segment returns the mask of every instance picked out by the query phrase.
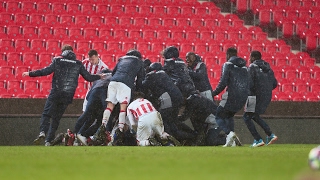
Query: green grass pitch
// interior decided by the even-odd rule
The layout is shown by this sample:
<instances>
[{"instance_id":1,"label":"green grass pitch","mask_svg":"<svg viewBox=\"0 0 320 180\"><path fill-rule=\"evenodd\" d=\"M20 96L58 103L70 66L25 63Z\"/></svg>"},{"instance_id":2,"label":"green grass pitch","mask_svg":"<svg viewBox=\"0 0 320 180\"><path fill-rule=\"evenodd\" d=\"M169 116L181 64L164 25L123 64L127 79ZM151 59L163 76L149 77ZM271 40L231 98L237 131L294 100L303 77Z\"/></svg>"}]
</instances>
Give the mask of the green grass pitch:
<instances>
[{"instance_id":1,"label":"green grass pitch","mask_svg":"<svg viewBox=\"0 0 320 180\"><path fill-rule=\"evenodd\" d=\"M30 179L53 180L66 179L85 180L90 179L98 180L102 179L106 180L123 179L139 179L137 180L152 179L166 180L175 179L192 179L243 180L285 180L320 179L320 171L314 171L309 168L308 163L308 154L311 149L318 145L314 145L297 144L293 145L285 144L273 144L273 145L256 148L251 148L247 145L240 147L227 148L219 147L105 147L83 147L79 146L75 147L56 146L52 147L36 146L4 146L0 147L0 180L26 180Z\"/></svg>"}]
</instances>

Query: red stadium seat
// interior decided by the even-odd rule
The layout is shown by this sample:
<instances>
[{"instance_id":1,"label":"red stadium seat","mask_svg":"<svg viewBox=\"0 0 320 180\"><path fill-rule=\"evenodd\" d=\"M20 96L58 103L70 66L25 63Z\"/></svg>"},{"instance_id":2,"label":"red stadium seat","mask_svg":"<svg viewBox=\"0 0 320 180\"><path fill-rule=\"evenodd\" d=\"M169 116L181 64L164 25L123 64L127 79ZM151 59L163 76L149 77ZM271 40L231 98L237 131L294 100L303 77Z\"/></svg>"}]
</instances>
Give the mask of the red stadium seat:
<instances>
[{"instance_id":1,"label":"red stadium seat","mask_svg":"<svg viewBox=\"0 0 320 180\"><path fill-rule=\"evenodd\" d=\"M73 40L83 40L84 38L83 34L82 33L82 28L79 28L75 27L73 28L69 28L68 30L69 34L69 38Z\"/></svg>"},{"instance_id":2,"label":"red stadium seat","mask_svg":"<svg viewBox=\"0 0 320 180\"><path fill-rule=\"evenodd\" d=\"M1 52L15 52L15 48L14 45L13 47L14 43L13 39L9 38L11 39L0 39L1 44L0 48L1 46Z\"/></svg>"},{"instance_id":3,"label":"red stadium seat","mask_svg":"<svg viewBox=\"0 0 320 180\"><path fill-rule=\"evenodd\" d=\"M68 13L67 9L66 8L66 4L62 2L53 2L52 4L51 2L52 11L55 13L60 14L64 14Z\"/></svg>"},{"instance_id":4,"label":"red stadium seat","mask_svg":"<svg viewBox=\"0 0 320 180\"><path fill-rule=\"evenodd\" d=\"M32 39L31 42L30 49L31 51L40 52L46 51L45 41L42 39Z\"/></svg>"},{"instance_id":5,"label":"red stadium seat","mask_svg":"<svg viewBox=\"0 0 320 180\"><path fill-rule=\"evenodd\" d=\"M195 7L191 6L185 5L187 6L180 6L181 14L182 15L186 17L190 17L194 16L194 8Z\"/></svg>"},{"instance_id":6,"label":"red stadium seat","mask_svg":"<svg viewBox=\"0 0 320 180\"><path fill-rule=\"evenodd\" d=\"M84 54L87 54L91 48L91 41L85 40L81 40L77 42L77 52Z\"/></svg>"},{"instance_id":7,"label":"red stadium seat","mask_svg":"<svg viewBox=\"0 0 320 180\"><path fill-rule=\"evenodd\" d=\"M120 15L121 14L124 12L124 5L120 4L112 3L113 4L108 4L110 5L109 9L111 13Z\"/></svg>"},{"instance_id":8,"label":"red stadium seat","mask_svg":"<svg viewBox=\"0 0 320 180\"><path fill-rule=\"evenodd\" d=\"M94 49L98 51L98 53L103 53L106 49L106 42L104 41L93 41L92 44L92 49Z\"/></svg>"},{"instance_id":9,"label":"red stadium seat","mask_svg":"<svg viewBox=\"0 0 320 180\"><path fill-rule=\"evenodd\" d=\"M23 62L21 58L21 53L17 52L10 52L8 53L7 54L7 61L9 66L23 66Z\"/></svg>"},{"instance_id":10,"label":"red stadium seat","mask_svg":"<svg viewBox=\"0 0 320 180\"><path fill-rule=\"evenodd\" d=\"M98 28L103 27L107 24L104 23L104 17L102 16L90 16L89 18L90 24L94 25L93 26Z\"/></svg>"},{"instance_id":11,"label":"red stadium seat","mask_svg":"<svg viewBox=\"0 0 320 180\"><path fill-rule=\"evenodd\" d=\"M14 16L15 24L18 25L24 26L30 24L29 18L29 14L25 13L16 13Z\"/></svg>"},{"instance_id":12,"label":"red stadium seat","mask_svg":"<svg viewBox=\"0 0 320 180\"><path fill-rule=\"evenodd\" d=\"M28 39L16 39L15 42L15 48L17 52L23 52L30 51L30 40Z\"/></svg>"},{"instance_id":13,"label":"red stadium seat","mask_svg":"<svg viewBox=\"0 0 320 180\"><path fill-rule=\"evenodd\" d=\"M16 72L14 73L15 75L16 80L24 80L31 79L31 77L22 77L22 73L24 72L28 72L30 69L30 67L29 66L16 66L14 70Z\"/></svg>"},{"instance_id":14,"label":"red stadium seat","mask_svg":"<svg viewBox=\"0 0 320 180\"><path fill-rule=\"evenodd\" d=\"M29 15L30 20L29 18L31 24L33 25L40 26L45 24L45 16L42 14L33 13Z\"/></svg>"},{"instance_id":15,"label":"red stadium seat","mask_svg":"<svg viewBox=\"0 0 320 180\"><path fill-rule=\"evenodd\" d=\"M31 66L29 67L35 66L39 66L39 61L37 59L37 53L31 52L27 52L23 53L22 59L25 66Z\"/></svg>"},{"instance_id":16,"label":"red stadium seat","mask_svg":"<svg viewBox=\"0 0 320 180\"><path fill-rule=\"evenodd\" d=\"M7 82L7 90L9 94L15 94L13 95L19 94L23 94L24 92L22 84L22 81L20 80L11 80Z\"/></svg>"},{"instance_id":17,"label":"red stadium seat","mask_svg":"<svg viewBox=\"0 0 320 180\"><path fill-rule=\"evenodd\" d=\"M14 15L11 13L5 12L1 12L0 15L2 22L6 24L14 24L15 23L14 20Z\"/></svg>"},{"instance_id":18,"label":"red stadium seat","mask_svg":"<svg viewBox=\"0 0 320 180\"><path fill-rule=\"evenodd\" d=\"M136 42L128 41L124 42L122 42L122 50L127 52L128 51L132 49L136 49Z\"/></svg>"},{"instance_id":19,"label":"red stadium seat","mask_svg":"<svg viewBox=\"0 0 320 180\"><path fill-rule=\"evenodd\" d=\"M148 42L140 42L136 44L136 45L137 50L141 51L139 50L147 51L151 51L151 44Z\"/></svg>"},{"instance_id":20,"label":"red stadium seat","mask_svg":"<svg viewBox=\"0 0 320 180\"><path fill-rule=\"evenodd\" d=\"M66 27L72 27L76 26L74 18L74 16L67 14L62 14L60 17L60 21L61 25L65 26Z\"/></svg>"},{"instance_id":21,"label":"red stadium seat","mask_svg":"<svg viewBox=\"0 0 320 180\"><path fill-rule=\"evenodd\" d=\"M53 55L50 53L45 52L41 52L40 54L39 52L39 64L41 67L45 67L50 65L52 61Z\"/></svg>"},{"instance_id":22,"label":"red stadium seat","mask_svg":"<svg viewBox=\"0 0 320 180\"><path fill-rule=\"evenodd\" d=\"M144 26L148 24L148 18L144 16L135 16L133 20L133 24L137 26Z\"/></svg>"},{"instance_id":23,"label":"red stadium seat","mask_svg":"<svg viewBox=\"0 0 320 180\"><path fill-rule=\"evenodd\" d=\"M29 14L31 13L35 13L37 11L36 8L36 3L34 2L28 1L24 2L25 1L21 2L21 6L22 12L29 13Z\"/></svg>"},{"instance_id":24,"label":"red stadium seat","mask_svg":"<svg viewBox=\"0 0 320 180\"><path fill-rule=\"evenodd\" d=\"M38 80L25 80L23 84L23 87L25 94L29 95L40 94L41 94L41 92L39 86Z\"/></svg>"},{"instance_id":25,"label":"red stadium seat","mask_svg":"<svg viewBox=\"0 0 320 180\"><path fill-rule=\"evenodd\" d=\"M74 15L78 15L82 13L81 8L81 4L76 2L69 2L68 4L67 2L66 9L68 13ZM91 5L92 7L92 4Z\"/></svg>"},{"instance_id":26,"label":"red stadium seat","mask_svg":"<svg viewBox=\"0 0 320 180\"><path fill-rule=\"evenodd\" d=\"M37 2L36 4L36 8L38 12L38 13L49 14L47 13L52 13L51 4L48 2Z\"/></svg>"},{"instance_id":27,"label":"red stadium seat","mask_svg":"<svg viewBox=\"0 0 320 180\"><path fill-rule=\"evenodd\" d=\"M45 42L47 42L46 48L47 46L47 52L54 53L56 53L61 52L60 41L56 39L49 39Z\"/></svg>"},{"instance_id":28,"label":"red stadium seat","mask_svg":"<svg viewBox=\"0 0 320 180\"><path fill-rule=\"evenodd\" d=\"M42 94L49 94L50 93L52 84L50 80L46 80L48 81L40 81L39 87Z\"/></svg>"},{"instance_id":29,"label":"red stadium seat","mask_svg":"<svg viewBox=\"0 0 320 180\"><path fill-rule=\"evenodd\" d=\"M9 25L7 28L7 33L9 38L13 38L14 39L18 38L22 38L23 36L21 32L22 32L21 26L15 25Z\"/></svg>"},{"instance_id":30,"label":"red stadium seat","mask_svg":"<svg viewBox=\"0 0 320 180\"><path fill-rule=\"evenodd\" d=\"M246 0L236 0L236 11L241 14L241 13L245 13L248 9L248 1Z\"/></svg>"},{"instance_id":31,"label":"red stadium seat","mask_svg":"<svg viewBox=\"0 0 320 180\"><path fill-rule=\"evenodd\" d=\"M90 3L82 3L81 8L81 13L85 15L90 15L88 16L96 15L96 4L93 4L89 2Z\"/></svg>"},{"instance_id":32,"label":"red stadium seat","mask_svg":"<svg viewBox=\"0 0 320 180\"><path fill-rule=\"evenodd\" d=\"M134 4L125 4L124 7L124 12L127 14L135 16L138 12L138 10L139 6Z\"/></svg>"},{"instance_id":33,"label":"red stadium seat","mask_svg":"<svg viewBox=\"0 0 320 180\"><path fill-rule=\"evenodd\" d=\"M79 27L85 27L89 25L89 16L85 15L76 15L74 19L75 23L76 26Z\"/></svg>"},{"instance_id":34,"label":"red stadium seat","mask_svg":"<svg viewBox=\"0 0 320 180\"><path fill-rule=\"evenodd\" d=\"M13 79L14 77L14 71L13 66L0 66L0 76L1 80L9 79L9 78Z\"/></svg>"},{"instance_id":35,"label":"red stadium seat","mask_svg":"<svg viewBox=\"0 0 320 180\"><path fill-rule=\"evenodd\" d=\"M23 33L24 38L29 39L39 38L38 37L38 36L37 32L38 28L34 26L30 26L26 25L27 26L24 26L22 30L22 35Z\"/></svg>"},{"instance_id":36,"label":"red stadium seat","mask_svg":"<svg viewBox=\"0 0 320 180\"><path fill-rule=\"evenodd\" d=\"M21 12L21 7L20 9L21 3L22 2L16 1L7 1L6 4L6 11L12 13Z\"/></svg>"},{"instance_id":37,"label":"red stadium seat","mask_svg":"<svg viewBox=\"0 0 320 180\"><path fill-rule=\"evenodd\" d=\"M110 15L104 17L105 21L106 24L111 27L115 27L119 26L118 23L118 16Z\"/></svg>"},{"instance_id":38,"label":"red stadium seat","mask_svg":"<svg viewBox=\"0 0 320 180\"><path fill-rule=\"evenodd\" d=\"M69 39L69 37L67 33L67 28L63 26L64 27L57 26L59 27L54 27L53 32L53 33L55 37L55 38L60 39Z\"/></svg>"},{"instance_id":39,"label":"red stadium seat","mask_svg":"<svg viewBox=\"0 0 320 180\"><path fill-rule=\"evenodd\" d=\"M122 40L126 39L128 36L128 29L124 29L120 28L121 29L114 29L113 32L114 38Z\"/></svg>"},{"instance_id":40,"label":"red stadium seat","mask_svg":"<svg viewBox=\"0 0 320 180\"><path fill-rule=\"evenodd\" d=\"M53 39L54 37L53 33L52 35L53 31L53 28L49 26L39 26L38 30L39 38L44 39Z\"/></svg>"},{"instance_id":41,"label":"red stadium seat","mask_svg":"<svg viewBox=\"0 0 320 180\"><path fill-rule=\"evenodd\" d=\"M83 30L84 38L87 40L95 40L99 38L98 33L98 29L96 28L86 28Z\"/></svg>"}]
</instances>

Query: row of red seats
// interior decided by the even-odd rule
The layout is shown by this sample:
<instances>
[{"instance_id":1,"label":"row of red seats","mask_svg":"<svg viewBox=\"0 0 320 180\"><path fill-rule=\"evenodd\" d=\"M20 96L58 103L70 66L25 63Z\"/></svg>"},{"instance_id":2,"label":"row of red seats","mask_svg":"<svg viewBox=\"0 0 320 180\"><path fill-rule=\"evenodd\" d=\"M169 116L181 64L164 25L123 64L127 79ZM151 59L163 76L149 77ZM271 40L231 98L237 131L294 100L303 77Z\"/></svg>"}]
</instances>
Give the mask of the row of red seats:
<instances>
[{"instance_id":1,"label":"row of red seats","mask_svg":"<svg viewBox=\"0 0 320 180\"><path fill-rule=\"evenodd\" d=\"M279 6L275 6L269 7L271 6L258 7L257 12L261 26L269 25L271 23L275 23L281 30L283 38L290 38L293 36L297 36L302 40L306 47L306 50L310 50L310 51L314 50L318 47L319 43L318 41L319 37L319 33L320 25L318 19L317 19L320 14L320 12L318 9L318 4L314 1L294 1L297 2L295 6L285 7ZM308 6L304 6L307 2ZM306 8L300 8L304 7Z\"/></svg>"},{"instance_id":2,"label":"row of red seats","mask_svg":"<svg viewBox=\"0 0 320 180\"><path fill-rule=\"evenodd\" d=\"M37 78L32 79L24 78L29 80L1 80L0 83L0 98L47 98L47 97L50 92L52 83L51 84L51 80L37 80ZM84 81L85 82L79 82L77 89L75 93L74 98L84 98L86 94L88 85L88 83Z\"/></svg>"},{"instance_id":3,"label":"row of red seats","mask_svg":"<svg viewBox=\"0 0 320 180\"><path fill-rule=\"evenodd\" d=\"M266 8L264 7L271 8L286 8L290 7L291 8L308 9L319 6L320 5L320 1L318 0L257 0L259 1L251 0L234 0L233 2L238 12L241 13L248 12L246 11L250 10L254 13L256 13L262 8Z\"/></svg>"},{"instance_id":4,"label":"row of red seats","mask_svg":"<svg viewBox=\"0 0 320 180\"><path fill-rule=\"evenodd\" d=\"M318 94L311 92L304 93L288 91L284 92L281 92L273 91L272 101L297 101L304 102L302 101L313 102L318 102L320 101L320 97L319 94Z\"/></svg>"},{"instance_id":5,"label":"row of red seats","mask_svg":"<svg viewBox=\"0 0 320 180\"><path fill-rule=\"evenodd\" d=\"M188 18L184 16L178 17L174 17L170 16L166 17L148 17L144 15L140 16L117 16L113 15L105 16L89 16L83 15L73 16L68 14L60 15L53 14L41 15L16 14L0 13L0 17L4 20L0 24L1 26L0 33L5 33L9 35L18 33L19 34L32 32L35 30L30 27L37 28L43 28L47 26L52 29L51 27L65 27L72 28L70 27L85 28L91 27L100 28L104 28L111 27L116 28L121 25L123 28L146 29L158 28L163 27L169 29L196 29L209 30L216 29L217 27L225 29L232 29L243 28L243 21L230 15L225 17L221 15L214 18L200 18L192 17Z\"/></svg>"},{"instance_id":6,"label":"row of red seats","mask_svg":"<svg viewBox=\"0 0 320 180\"><path fill-rule=\"evenodd\" d=\"M150 14L154 13L161 14L169 14L174 15L178 13L179 14L197 15L202 16L208 14L208 15L216 13L219 9L211 3L204 3L200 4L199 2L195 1L192 3L188 3L179 1L166 3L156 4L149 3L139 4L125 2L117 3L112 2L108 3L96 3L62 2L29 2L9 1L3 3L1 7L2 11L11 12L41 13L56 13L61 14L65 13L74 14L82 14L91 15L96 14L103 15L109 12L116 13L137 14L135 13Z\"/></svg>"}]
</instances>

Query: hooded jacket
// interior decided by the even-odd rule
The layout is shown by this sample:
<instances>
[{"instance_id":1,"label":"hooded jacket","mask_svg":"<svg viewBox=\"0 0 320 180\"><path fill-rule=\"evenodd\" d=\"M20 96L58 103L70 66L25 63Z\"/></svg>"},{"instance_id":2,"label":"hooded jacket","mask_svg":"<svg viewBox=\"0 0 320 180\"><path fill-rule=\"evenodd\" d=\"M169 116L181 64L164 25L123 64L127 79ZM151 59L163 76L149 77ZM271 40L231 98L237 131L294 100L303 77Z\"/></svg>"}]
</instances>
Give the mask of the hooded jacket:
<instances>
[{"instance_id":1,"label":"hooded jacket","mask_svg":"<svg viewBox=\"0 0 320 180\"><path fill-rule=\"evenodd\" d=\"M141 90L142 86L142 82L144 78L145 74L144 66L142 61L138 58L135 56L126 56L128 55L121 57L113 70L112 75L111 81L121 82L125 84L130 88L132 89L136 88L137 91Z\"/></svg>"},{"instance_id":2,"label":"hooded jacket","mask_svg":"<svg viewBox=\"0 0 320 180\"><path fill-rule=\"evenodd\" d=\"M212 90L212 88L208 77L206 65L202 62L200 57L199 56L195 56L197 57L191 67L188 67L189 71L189 74L193 81L196 89L201 92L207 91L208 90Z\"/></svg>"},{"instance_id":3,"label":"hooded jacket","mask_svg":"<svg viewBox=\"0 0 320 180\"><path fill-rule=\"evenodd\" d=\"M183 98L183 97L179 89L170 78L163 70L158 70L160 71L153 71L149 72L146 76L146 78L143 82L143 87L145 94L148 94L148 90L152 93L152 97L157 100L158 100L161 95L167 92L171 99L173 108L174 107L178 107L182 104Z\"/></svg>"},{"instance_id":4,"label":"hooded jacket","mask_svg":"<svg viewBox=\"0 0 320 180\"><path fill-rule=\"evenodd\" d=\"M233 56L223 65L222 70L222 74L219 82L215 90L212 92L214 96L219 94L226 88L226 92L222 95L222 99L219 105L223 107L227 110L234 112L238 112L245 104L249 93L250 80L246 65L246 61L239 57Z\"/></svg>"},{"instance_id":5,"label":"hooded jacket","mask_svg":"<svg viewBox=\"0 0 320 180\"><path fill-rule=\"evenodd\" d=\"M189 74L188 69L184 61L179 58L171 58L169 59L165 59L164 65L163 67L164 71L168 74L173 81L175 85L179 88L184 97L186 98L192 94L196 92L196 90L193 82Z\"/></svg>"},{"instance_id":6,"label":"hooded jacket","mask_svg":"<svg viewBox=\"0 0 320 180\"><path fill-rule=\"evenodd\" d=\"M277 81L274 75L273 71L270 67L269 63L264 61L265 60L255 60L254 62L250 64L249 68L249 72L252 80L253 85L250 90L250 95L255 96L256 96L256 103L255 112L259 114L263 114L265 111L271 100L272 96L272 90L276 88L277 86Z\"/></svg>"},{"instance_id":7,"label":"hooded jacket","mask_svg":"<svg viewBox=\"0 0 320 180\"><path fill-rule=\"evenodd\" d=\"M61 56L54 57L51 64L49 66L39 70L29 72L29 77L44 76L48 75L53 73L52 84L52 88L49 97L54 99L57 98L64 99L64 102L71 103L76 89L78 85L78 81L79 75L82 75L84 79L90 82L100 79L100 75L92 75L86 70L81 61L76 60L76 56L72 50L67 50L62 52Z\"/></svg>"}]
</instances>

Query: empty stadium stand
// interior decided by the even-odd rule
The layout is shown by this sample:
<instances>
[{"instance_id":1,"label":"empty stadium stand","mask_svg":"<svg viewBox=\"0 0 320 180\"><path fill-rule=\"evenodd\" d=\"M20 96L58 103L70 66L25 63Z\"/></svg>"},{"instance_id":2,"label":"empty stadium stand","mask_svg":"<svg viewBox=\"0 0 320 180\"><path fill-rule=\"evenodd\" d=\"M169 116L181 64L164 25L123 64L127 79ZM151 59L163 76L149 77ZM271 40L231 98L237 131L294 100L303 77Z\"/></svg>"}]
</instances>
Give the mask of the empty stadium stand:
<instances>
[{"instance_id":1,"label":"empty stadium stand","mask_svg":"<svg viewBox=\"0 0 320 180\"><path fill-rule=\"evenodd\" d=\"M160 53L166 46L173 45L179 47L182 59L188 51L194 51L201 56L207 65L211 83L214 89L219 79L222 65L225 60L225 52L228 47L238 48L239 54L247 60L251 50L261 50L264 59L271 64L279 83L279 87L274 91L273 101L318 101L320 97L319 91L320 69L316 64L316 59L312 54L319 46L319 35L320 25L316 19L320 12L316 7L320 6L320 0L237 0L223 1L213 0L212 2L192 0L170 0L166 1L156 0L89 0L64 2L51 0L31 2L27 1L9 0L0 2L0 38L1 52L0 63L1 89L0 93L2 98L45 98L50 88L50 77L34 78L22 78L20 73L26 70L32 70L48 66L51 62L52 57L59 54L61 47L65 44L72 44L79 60L85 58L88 51L93 48L98 50L101 58L110 68L114 67L117 61L128 49L136 48L142 52L144 58L148 58L153 62L163 62ZM86 92L85 88L80 84L74 98L83 98ZM299 54L291 51L297 49L288 42L295 42L295 38L299 38ZM243 18L252 14L252 25L248 26L248 19ZM268 39L272 36L272 27L276 32L275 40ZM217 101L222 97L216 96ZM297 78L300 82L294 82Z\"/></svg>"}]
</instances>

